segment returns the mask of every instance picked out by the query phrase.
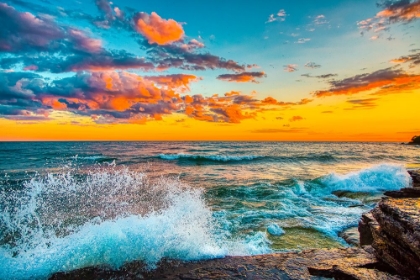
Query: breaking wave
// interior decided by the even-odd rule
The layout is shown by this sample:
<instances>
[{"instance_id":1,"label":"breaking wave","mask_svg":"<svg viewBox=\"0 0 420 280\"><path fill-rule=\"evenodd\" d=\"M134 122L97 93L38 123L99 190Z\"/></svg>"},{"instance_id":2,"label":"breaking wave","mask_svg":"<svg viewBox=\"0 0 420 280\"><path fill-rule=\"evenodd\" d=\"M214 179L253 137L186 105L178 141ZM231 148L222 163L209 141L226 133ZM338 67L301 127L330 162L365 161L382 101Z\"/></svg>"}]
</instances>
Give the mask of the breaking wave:
<instances>
[{"instance_id":1,"label":"breaking wave","mask_svg":"<svg viewBox=\"0 0 420 280\"><path fill-rule=\"evenodd\" d=\"M94 265L108 265L116 269L128 261L142 260L152 269L161 258L171 258L185 260L194 260L221 257L227 255L244 255L265 253L270 251L268 242L263 234L252 235L243 240L236 240L229 237L229 233L222 230L214 219L212 211L206 206L201 189L194 189L175 179L161 178L152 182L145 174L113 166L96 168L83 175L78 174L75 170L64 171L60 174L36 175L18 188L8 188L6 181L0 191L1 206L0 219L0 279L23 279L46 278L58 271L68 271Z\"/></svg>"}]
</instances>

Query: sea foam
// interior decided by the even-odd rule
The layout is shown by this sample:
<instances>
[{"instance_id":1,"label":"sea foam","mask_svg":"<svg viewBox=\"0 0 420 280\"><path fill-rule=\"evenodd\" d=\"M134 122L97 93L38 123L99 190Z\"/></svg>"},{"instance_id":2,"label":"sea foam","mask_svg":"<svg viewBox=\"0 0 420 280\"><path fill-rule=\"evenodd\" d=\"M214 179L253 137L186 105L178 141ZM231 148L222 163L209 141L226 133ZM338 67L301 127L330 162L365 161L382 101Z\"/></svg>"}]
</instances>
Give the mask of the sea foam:
<instances>
[{"instance_id":1,"label":"sea foam","mask_svg":"<svg viewBox=\"0 0 420 280\"><path fill-rule=\"evenodd\" d=\"M163 178L151 183L145 174L132 171L125 168L108 167L93 170L83 176L77 175L70 171L59 174L43 176L37 175L25 183L22 191L1 191L2 207L0 217L2 231L0 253L0 279L21 279L46 278L55 272L72 270L94 265L106 265L117 268L127 262L137 260L144 261L149 268L153 268L161 258L170 258L184 260L193 260L213 258L228 255L244 255L265 253L270 251L264 235L258 234L252 235L246 240L231 240L226 232L221 231L202 197L202 190L189 187L174 179Z\"/></svg>"}]
</instances>

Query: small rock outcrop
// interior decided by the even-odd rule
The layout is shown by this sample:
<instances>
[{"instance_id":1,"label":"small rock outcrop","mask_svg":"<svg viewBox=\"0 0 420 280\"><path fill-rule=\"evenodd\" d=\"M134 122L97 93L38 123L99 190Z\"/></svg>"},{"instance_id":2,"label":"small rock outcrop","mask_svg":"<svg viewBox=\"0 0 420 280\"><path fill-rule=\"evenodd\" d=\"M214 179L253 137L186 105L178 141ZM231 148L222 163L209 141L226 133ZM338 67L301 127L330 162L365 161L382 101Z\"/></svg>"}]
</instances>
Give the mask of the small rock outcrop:
<instances>
[{"instance_id":1,"label":"small rock outcrop","mask_svg":"<svg viewBox=\"0 0 420 280\"><path fill-rule=\"evenodd\" d=\"M399 191L386 192L387 197L383 198L373 210L368 213L363 215L359 223L360 241L360 245L371 245L377 258L392 267L399 274L410 279L420 279L420 187L419 183L420 175L416 172L409 172L413 179L413 188L405 188Z\"/></svg>"},{"instance_id":2,"label":"small rock outcrop","mask_svg":"<svg viewBox=\"0 0 420 280\"><path fill-rule=\"evenodd\" d=\"M413 136L411 140L408 144L411 145L420 145L420 136Z\"/></svg>"}]
</instances>

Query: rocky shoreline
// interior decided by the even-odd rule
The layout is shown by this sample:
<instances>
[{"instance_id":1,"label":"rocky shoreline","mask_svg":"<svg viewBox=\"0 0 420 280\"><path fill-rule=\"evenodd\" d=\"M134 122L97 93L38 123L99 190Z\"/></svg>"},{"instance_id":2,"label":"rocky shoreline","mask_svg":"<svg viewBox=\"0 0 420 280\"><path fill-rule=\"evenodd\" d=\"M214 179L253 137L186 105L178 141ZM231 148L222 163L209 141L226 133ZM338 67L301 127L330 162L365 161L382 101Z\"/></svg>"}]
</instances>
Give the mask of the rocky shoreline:
<instances>
[{"instance_id":1,"label":"rocky shoreline","mask_svg":"<svg viewBox=\"0 0 420 280\"><path fill-rule=\"evenodd\" d=\"M49 279L420 279L420 174L416 172L409 172L413 180L413 187L385 193L386 197L381 200L375 208L361 217L358 228L360 239L358 246L349 248L307 250L300 252L280 253L254 256L238 257L232 257L194 262L183 262L171 260L163 260L154 271L146 271L144 265L140 262L133 262L126 265L119 270L112 270L102 267L96 267L86 268L65 273L56 273ZM354 239L354 228L346 234Z\"/></svg>"}]
</instances>

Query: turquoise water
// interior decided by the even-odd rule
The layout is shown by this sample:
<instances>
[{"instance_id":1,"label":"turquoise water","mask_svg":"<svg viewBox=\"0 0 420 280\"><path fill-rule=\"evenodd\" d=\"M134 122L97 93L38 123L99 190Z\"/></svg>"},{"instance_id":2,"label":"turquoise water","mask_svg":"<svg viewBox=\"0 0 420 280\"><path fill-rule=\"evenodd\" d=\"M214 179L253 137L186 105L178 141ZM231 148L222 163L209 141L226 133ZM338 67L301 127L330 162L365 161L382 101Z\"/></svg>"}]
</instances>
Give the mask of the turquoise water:
<instances>
[{"instance_id":1,"label":"turquoise water","mask_svg":"<svg viewBox=\"0 0 420 280\"><path fill-rule=\"evenodd\" d=\"M163 258L194 260L236 255L248 255L309 248L349 246L338 235L342 230L357 225L360 215L373 207L383 191L409 186L411 182L405 169L419 167L420 151L418 147L387 143L298 143L266 142L36 142L32 143L0 143L0 279L43 279L58 271L66 271L93 265L108 265L116 269L128 261L143 259L151 269Z\"/></svg>"}]
</instances>

